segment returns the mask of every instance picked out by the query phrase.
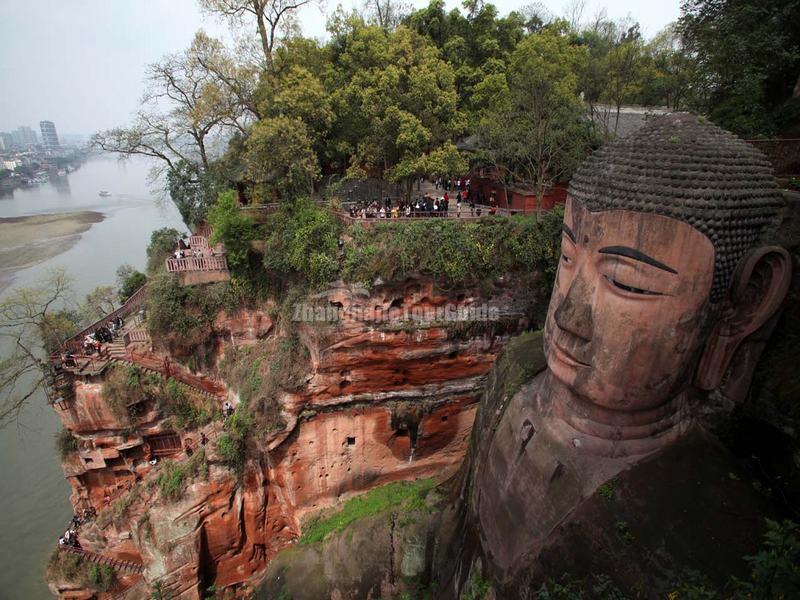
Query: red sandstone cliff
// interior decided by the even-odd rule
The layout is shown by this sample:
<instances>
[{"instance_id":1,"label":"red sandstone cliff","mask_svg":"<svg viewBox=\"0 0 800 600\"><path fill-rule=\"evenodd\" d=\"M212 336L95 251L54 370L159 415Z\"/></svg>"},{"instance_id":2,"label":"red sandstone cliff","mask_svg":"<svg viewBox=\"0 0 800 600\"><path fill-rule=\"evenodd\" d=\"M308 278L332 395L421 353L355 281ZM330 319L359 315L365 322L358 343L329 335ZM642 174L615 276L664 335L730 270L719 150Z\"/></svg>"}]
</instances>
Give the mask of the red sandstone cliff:
<instances>
[{"instance_id":1,"label":"red sandstone cliff","mask_svg":"<svg viewBox=\"0 0 800 600\"><path fill-rule=\"evenodd\" d=\"M257 432L249 438L246 464L239 478L225 465L215 444L225 430L219 419L199 429L178 431L157 406L142 399L135 421L116 415L102 398L105 374L75 379L75 400L60 414L65 426L77 436L79 450L63 462L76 510L92 504L101 514L80 529L80 542L87 551L143 564L142 575L129 575L117 591L142 579L125 597L147 597L156 581L175 598L201 598L208 588L243 594L262 574L269 559L300 536L303 518L346 497L395 480L425 477L446 478L457 468L464 454L485 376L508 336L526 326L532 303L525 284L499 281L488 292L438 291L431 280L416 279L401 284L377 285L370 291L343 284L309 299L293 313L295 318L321 316L334 321L294 323L307 350L309 365L301 386L278 395L282 429ZM205 400L220 406L227 399L238 401L241 382L223 381L216 367L194 374L167 355L144 345L128 347L126 359L144 368L165 373L196 391L203 390ZM218 315L210 341L214 363L218 364L230 349L269 343L282 331L265 309ZM163 472L164 462L150 464L153 454L195 467L178 501L167 501L153 482ZM484 305L493 306L489 321L448 321L456 312ZM51 581L51 589L58 594L67 587ZM210 440L203 449L199 445L201 432ZM191 460L184 450L187 444L195 449Z\"/></svg>"}]
</instances>

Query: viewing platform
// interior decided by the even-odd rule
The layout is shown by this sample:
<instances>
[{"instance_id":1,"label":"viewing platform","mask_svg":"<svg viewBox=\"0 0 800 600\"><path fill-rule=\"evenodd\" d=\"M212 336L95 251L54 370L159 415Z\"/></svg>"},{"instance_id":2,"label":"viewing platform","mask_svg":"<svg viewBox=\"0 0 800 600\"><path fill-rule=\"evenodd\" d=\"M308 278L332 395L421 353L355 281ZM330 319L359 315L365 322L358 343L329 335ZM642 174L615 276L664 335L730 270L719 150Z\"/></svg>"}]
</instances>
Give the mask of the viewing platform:
<instances>
[{"instance_id":1,"label":"viewing platform","mask_svg":"<svg viewBox=\"0 0 800 600\"><path fill-rule=\"evenodd\" d=\"M207 226L200 229L189 238L187 247L183 241L175 252L175 255L165 259L165 268L168 273L175 273L179 275L182 285L192 285L230 280L230 278L224 246L220 243L213 247L209 244L210 230Z\"/></svg>"}]
</instances>

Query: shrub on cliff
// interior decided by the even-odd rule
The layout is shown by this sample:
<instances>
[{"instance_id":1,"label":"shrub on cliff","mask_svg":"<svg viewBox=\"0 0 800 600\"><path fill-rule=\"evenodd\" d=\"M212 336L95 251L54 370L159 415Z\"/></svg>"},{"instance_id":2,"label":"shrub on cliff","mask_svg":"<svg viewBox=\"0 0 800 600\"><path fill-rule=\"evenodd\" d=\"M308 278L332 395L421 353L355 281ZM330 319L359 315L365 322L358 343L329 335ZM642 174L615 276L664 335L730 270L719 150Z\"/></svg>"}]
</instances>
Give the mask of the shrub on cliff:
<instances>
[{"instance_id":1,"label":"shrub on cliff","mask_svg":"<svg viewBox=\"0 0 800 600\"><path fill-rule=\"evenodd\" d=\"M77 439L69 429L63 429L56 433L55 436L56 448L59 455L62 460L66 459L71 454L77 451L78 447L78 443Z\"/></svg>"},{"instance_id":2,"label":"shrub on cliff","mask_svg":"<svg viewBox=\"0 0 800 600\"><path fill-rule=\"evenodd\" d=\"M161 497L170 502L176 502L182 498L187 486L192 479L198 476L207 477L208 473L208 465L206 459L205 450L200 448L189 460L182 462L167 460L161 464L161 471L155 481L160 491Z\"/></svg>"},{"instance_id":3,"label":"shrub on cliff","mask_svg":"<svg viewBox=\"0 0 800 600\"><path fill-rule=\"evenodd\" d=\"M194 286L182 286L174 275L163 273L152 278L148 287L148 309L147 326L152 338L166 345L175 344L190 350L206 341L211 332L211 327L218 313L224 309L232 310L230 285L225 282Z\"/></svg>"},{"instance_id":4,"label":"shrub on cliff","mask_svg":"<svg viewBox=\"0 0 800 600\"><path fill-rule=\"evenodd\" d=\"M256 226L252 218L242 213L238 208L235 191L229 190L219 194L217 201L210 209L208 215L208 220L212 228L211 244L224 243L229 267L234 270L238 267L246 264L251 243L256 238Z\"/></svg>"},{"instance_id":5,"label":"shrub on cliff","mask_svg":"<svg viewBox=\"0 0 800 600\"><path fill-rule=\"evenodd\" d=\"M101 592L109 592L113 589L116 582L116 578L114 570L108 565L98 565L94 564L89 567L87 577L89 585L94 589Z\"/></svg>"},{"instance_id":6,"label":"shrub on cliff","mask_svg":"<svg viewBox=\"0 0 800 600\"><path fill-rule=\"evenodd\" d=\"M558 207L536 220L530 217L495 217L467 223L452 219L422 219L411 222L395 222L388 220L364 229L358 223L352 227L352 242L346 245L342 275L346 280L370 283L379 277L388 280L400 280L414 273L431 275L451 284L464 284L477 283L505 274L517 272L538 272L544 277L543 286L550 287L555 273L559 254L563 211Z\"/></svg>"},{"instance_id":7,"label":"shrub on cliff","mask_svg":"<svg viewBox=\"0 0 800 600\"><path fill-rule=\"evenodd\" d=\"M278 211L271 215L265 227L267 231L263 261L265 269L278 281L285 280L305 282L313 288L319 288L337 277L338 267L338 242L342 227L333 213L309 199L301 198L290 202L282 203Z\"/></svg>"}]
</instances>

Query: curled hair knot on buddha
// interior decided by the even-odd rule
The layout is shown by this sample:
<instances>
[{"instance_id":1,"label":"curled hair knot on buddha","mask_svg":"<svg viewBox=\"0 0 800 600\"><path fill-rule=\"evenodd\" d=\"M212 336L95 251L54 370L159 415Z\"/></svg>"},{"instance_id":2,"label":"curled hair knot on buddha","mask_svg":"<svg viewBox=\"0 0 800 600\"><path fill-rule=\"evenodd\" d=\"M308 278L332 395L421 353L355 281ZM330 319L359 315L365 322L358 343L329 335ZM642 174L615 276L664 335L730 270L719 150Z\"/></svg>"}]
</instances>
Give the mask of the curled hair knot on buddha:
<instances>
[{"instance_id":1,"label":"curled hair knot on buddha","mask_svg":"<svg viewBox=\"0 0 800 600\"><path fill-rule=\"evenodd\" d=\"M784 203L768 160L750 144L692 114L674 113L655 119L633 135L605 146L593 154L574 175L569 188L570 197L590 211L627 210L664 215L687 223L708 237L715 248L715 269L710 299L713 304L725 298L737 266L747 252L758 245L779 222Z\"/></svg>"}]
</instances>

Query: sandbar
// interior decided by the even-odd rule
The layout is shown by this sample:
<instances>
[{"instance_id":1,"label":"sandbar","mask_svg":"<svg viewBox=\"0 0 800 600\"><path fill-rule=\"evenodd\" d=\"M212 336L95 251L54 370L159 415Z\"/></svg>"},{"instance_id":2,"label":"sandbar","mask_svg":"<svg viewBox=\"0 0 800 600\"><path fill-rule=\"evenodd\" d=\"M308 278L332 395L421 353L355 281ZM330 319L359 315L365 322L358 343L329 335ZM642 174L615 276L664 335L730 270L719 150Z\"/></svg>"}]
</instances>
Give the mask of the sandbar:
<instances>
[{"instance_id":1,"label":"sandbar","mask_svg":"<svg viewBox=\"0 0 800 600\"><path fill-rule=\"evenodd\" d=\"M91 226L104 220L104 214L93 211L62 213L0 218L0 289L8 280L9 276L18 270L32 266L55 256L71 248Z\"/></svg>"}]
</instances>

